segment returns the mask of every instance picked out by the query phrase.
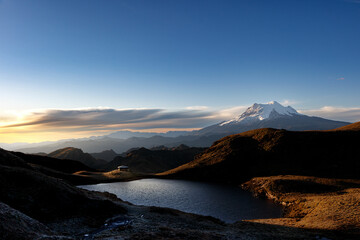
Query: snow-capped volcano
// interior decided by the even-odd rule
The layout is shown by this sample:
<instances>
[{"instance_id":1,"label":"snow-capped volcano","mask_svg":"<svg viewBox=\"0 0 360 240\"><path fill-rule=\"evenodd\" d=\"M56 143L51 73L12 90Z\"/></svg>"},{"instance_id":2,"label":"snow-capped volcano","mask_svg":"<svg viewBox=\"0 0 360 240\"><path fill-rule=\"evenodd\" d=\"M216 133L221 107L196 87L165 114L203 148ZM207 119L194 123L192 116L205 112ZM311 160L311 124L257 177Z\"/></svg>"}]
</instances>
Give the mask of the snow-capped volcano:
<instances>
[{"instance_id":1,"label":"snow-capped volcano","mask_svg":"<svg viewBox=\"0 0 360 240\"><path fill-rule=\"evenodd\" d=\"M217 134L225 136L259 128L271 128L291 130L295 131L312 130L323 130L334 129L348 124L350 123L334 121L317 117L311 117L299 113L293 108L289 106L285 107L275 101L264 104L260 104L256 103L251 106L244 112L237 117L214 125L208 126L193 133L197 135L212 135Z\"/></svg>"},{"instance_id":2,"label":"snow-capped volcano","mask_svg":"<svg viewBox=\"0 0 360 240\"><path fill-rule=\"evenodd\" d=\"M237 123L251 121L262 120L281 115L290 116L296 115L300 115L295 109L289 106L285 107L275 101L272 101L266 104L259 104L255 103L239 116L230 120L224 122L220 124L220 126Z\"/></svg>"}]
</instances>

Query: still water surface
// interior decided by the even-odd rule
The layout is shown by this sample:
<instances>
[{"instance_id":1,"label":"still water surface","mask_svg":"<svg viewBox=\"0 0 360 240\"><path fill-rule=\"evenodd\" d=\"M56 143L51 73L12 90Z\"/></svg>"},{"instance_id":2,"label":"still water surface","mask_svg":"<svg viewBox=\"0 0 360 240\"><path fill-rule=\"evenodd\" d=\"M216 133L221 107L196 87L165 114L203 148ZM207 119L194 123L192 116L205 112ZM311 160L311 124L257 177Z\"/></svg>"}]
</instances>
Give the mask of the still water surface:
<instances>
[{"instance_id":1,"label":"still water surface","mask_svg":"<svg viewBox=\"0 0 360 240\"><path fill-rule=\"evenodd\" d=\"M108 192L115 194L121 199L132 203L138 205L155 206L172 208L187 212L216 217L226 222L232 223L239 220L263 218L272 218L281 216L281 207L268 200L254 198L250 193L243 190L239 187L219 184L179 180L149 179L144 179L127 182L108 183L92 185L83 185L79 187L89 190Z\"/></svg>"}]
</instances>

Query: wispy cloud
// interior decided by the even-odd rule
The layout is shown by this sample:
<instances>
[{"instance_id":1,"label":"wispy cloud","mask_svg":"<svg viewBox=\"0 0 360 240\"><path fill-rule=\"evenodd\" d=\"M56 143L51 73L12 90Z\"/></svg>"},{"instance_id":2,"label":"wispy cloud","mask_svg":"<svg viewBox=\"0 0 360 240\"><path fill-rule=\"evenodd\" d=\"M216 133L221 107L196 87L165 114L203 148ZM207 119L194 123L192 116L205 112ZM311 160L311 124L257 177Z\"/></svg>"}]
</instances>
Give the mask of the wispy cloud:
<instances>
[{"instance_id":1,"label":"wispy cloud","mask_svg":"<svg viewBox=\"0 0 360 240\"><path fill-rule=\"evenodd\" d=\"M189 106L184 109L191 110L206 110L210 108L207 106Z\"/></svg>"},{"instance_id":2,"label":"wispy cloud","mask_svg":"<svg viewBox=\"0 0 360 240\"><path fill-rule=\"evenodd\" d=\"M285 99L286 100L284 100L279 103L285 106L294 105L300 103L298 101Z\"/></svg>"},{"instance_id":3,"label":"wispy cloud","mask_svg":"<svg viewBox=\"0 0 360 240\"><path fill-rule=\"evenodd\" d=\"M313 116L317 116L329 119L342 121L355 122L360 121L360 108L348 108L340 107L328 106L324 106L324 107L317 109L308 110L304 110L298 111L304 114Z\"/></svg>"},{"instance_id":4,"label":"wispy cloud","mask_svg":"<svg viewBox=\"0 0 360 240\"><path fill-rule=\"evenodd\" d=\"M237 116L244 112L249 106L235 106L237 107L233 107L220 110L213 114L215 115L212 115L216 118L223 120L228 120Z\"/></svg>"},{"instance_id":5,"label":"wispy cloud","mask_svg":"<svg viewBox=\"0 0 360 240\"><path fill-rule=\"evenodd\" d=\"M342 81L346 79L343 77L339 77L341 78L337 78L337 80Z\"/></svg>"},{"instance_id":6,"label":"wispy cloud","mask_svg":"<svg viewBox=\"0 0 360 240\"><path fill-rule=\"evenodd\" d=\"M44 129L64 128L78 130L82 128L90 129L101 129L128 128L138 129L162 127L182 127L186 128L199 126L200 122L205 120L213 114L205 111L193 110L186 110L170 112L160 109L105 109L102 108L98 109L66 110L48 110L29 113L16 123L3 125L1 128L13 128L36 127Z\"/></svg>"}]
</instances>

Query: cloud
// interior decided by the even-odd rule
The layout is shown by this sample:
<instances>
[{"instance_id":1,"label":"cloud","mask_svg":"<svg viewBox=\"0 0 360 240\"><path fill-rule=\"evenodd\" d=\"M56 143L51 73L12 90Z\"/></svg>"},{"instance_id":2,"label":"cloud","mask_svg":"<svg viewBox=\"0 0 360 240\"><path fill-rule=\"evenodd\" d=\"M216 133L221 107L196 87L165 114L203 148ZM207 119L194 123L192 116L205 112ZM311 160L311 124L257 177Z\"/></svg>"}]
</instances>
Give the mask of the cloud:
<instances>
[{"instance_id":1,"label":"cloud","mask_svg":"<svg viewBox=\"0 0 360 240\"><path fill-rule=\"evenodd\" d=\"M214 113L213 117L216 118L223 120L228 120L232 118L236 117L244 112L249 106L235 106L237 107L233 107L217 111L218 112Z\"/></svg>"},{"instance_id":2,"label":"cloud","mask_svg":"<svg viewBox=\"0 0 360 240\"><path fill-rule=\"evenodd\" d=\"M0 123L5 122L10 122L15 120L17 119L13 116L9 115L2 115L4 116L0 116Z\"/></svg>"},{"instance_id":3,"label":"cloud","mask_svg":"<svg viewBox=\"0 0 360 240\"><path fill-rule=\"evenodd\" d=\"M337 80L342 81L346 79L343 77L339 77L341 78L337 78Z\"/></svg>"},{"instance_id":4,"label":"cloud","mask_svg":"<svg viewBox=\"0 0 360 240\"><path fill-rule=\"evenodd\" d=\"M279 103L285 106L288 106L297 104L300 102L296 101L290 100L284 99L286 100L284 100Z\"/></svg>"},{"instance_id":5,"label":"cloud","mask_svg":"<svg viewBox=\"0 0 360 240\"><path fill-rule=\"evenodd\" d=\"M355 122L360 121L360 108L349 108L339 107L329 106L325 106L319 109L305 110L298 111L301 113L312 116L317 116L329 119L341 121Z\"/></svg>"},{"instance_id":6,"label":"cloud","mask_svg":"<svg viewBox=\"0 0 360 240\"><path fill-rule=\"evenodd\" d=\"M159 131L176 130L188 130L197 129L221 122L237 116L246 110L247 106L240 106L218 110L211 110L207 107L201 106L193 106L177 111L170 111L163 109L117 109L102 107L95 108L71 109L58 109L34 110L21 114L17 112L17 119L11 118L11 122L4 122L0 123L0 133L4 139L19 141L35 141L31 139L37 139L46 140L55 138L59 139L63 138L84 137L92 135L103 135L107 133L124 129L130 130L149 131L147 130L155 131L159 128ZM2 119L8 119L5 115Z\"/></svg>"},{"instance_id":7,"label":"cloud","mask_svg":"<svg viewBox=\"0 0 360 240\"><path fill-rule=\"evenodd\" d=\"M211 117L215 113L204 111L196 110L166 111L162 109L120 109L98 108L92 109L60 110L48 110L31 112L27 114L21 119L18 122L1 126L2 129L21 128L55 129L59 131L62 129L66 129L69 131L81 131L129 128L133 129L160 128L183 128L200 127L205 124L212 122Z\"/></svg>"},{"instance_id":8,"label":"cloud","mask_svg":"<svg viewBox=\"0 0 360 240\"><path fill-rule=\"evenodd\" d=\"M206 106L189 106L184 109L191 110L206 110L210 108Z\"/></svg>"}]
</instances>

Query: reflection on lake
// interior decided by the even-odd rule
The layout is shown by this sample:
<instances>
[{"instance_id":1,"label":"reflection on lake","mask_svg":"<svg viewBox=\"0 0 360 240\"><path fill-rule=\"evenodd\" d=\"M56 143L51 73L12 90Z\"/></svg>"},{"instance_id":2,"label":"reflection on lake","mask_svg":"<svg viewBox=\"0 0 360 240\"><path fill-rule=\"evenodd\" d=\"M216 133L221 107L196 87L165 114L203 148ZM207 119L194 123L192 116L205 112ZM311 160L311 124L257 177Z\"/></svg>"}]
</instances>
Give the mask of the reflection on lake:
<instances>
[{"instance_id":1,"label":"reflection on lake","mask_svg":"<svg viewBox=\"0 0 360 240\"><path fill-rule=\"evenodd\" d=\"M268 200L254 198L251 194L238 187L234 186L210 183L179 180L149 179L144 179L127 182L120 182L78 186L88 190L107 192L115 194L121 199L132 203L138 205L155 206L172 208L187 212L216 217L226 222L233 222L246 219L273 218L281 216L281 207Z\"/></svg>"}]
</instances>

